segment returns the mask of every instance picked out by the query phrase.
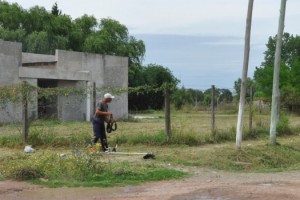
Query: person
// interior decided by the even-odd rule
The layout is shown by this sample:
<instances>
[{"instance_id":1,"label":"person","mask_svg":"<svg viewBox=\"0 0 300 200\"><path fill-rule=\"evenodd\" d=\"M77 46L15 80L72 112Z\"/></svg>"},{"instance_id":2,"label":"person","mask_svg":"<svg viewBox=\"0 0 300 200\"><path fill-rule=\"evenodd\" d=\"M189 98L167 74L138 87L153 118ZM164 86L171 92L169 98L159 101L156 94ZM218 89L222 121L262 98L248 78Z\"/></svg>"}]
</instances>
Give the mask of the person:
<instances>
[{"instance_id":1,"label":"person","mask_svg":"<svg viewBox=\"0 0 300 200\"><path fill-rule=\"evenodd\" d=\"M108 105L114 98L114 96L109 93L105 93L104 96L103 100L98 102L96 106L96 110L92 121L93 127L94 137L91 142L93 144L95 144L100 140L102 147L102 149L104 152L109 151L107 139L106 135L105 124L106 119L112 116L112 112L108 112Z\"/></svg>"}]
</instances>

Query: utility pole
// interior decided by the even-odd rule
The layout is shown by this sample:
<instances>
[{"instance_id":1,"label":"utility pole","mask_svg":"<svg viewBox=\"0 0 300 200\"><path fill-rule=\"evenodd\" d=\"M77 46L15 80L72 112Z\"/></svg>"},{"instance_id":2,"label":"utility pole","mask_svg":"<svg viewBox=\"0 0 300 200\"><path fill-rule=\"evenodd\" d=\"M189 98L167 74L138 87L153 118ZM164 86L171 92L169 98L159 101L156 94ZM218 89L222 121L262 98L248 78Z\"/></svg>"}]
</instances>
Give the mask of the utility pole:
<instances>
[{"instance_id":1,"label":"utility pole","mask_svg":"<svg viewBox=\"0 0 300 200\"><path fill-rule=\"evenodd\" d=\"M247 75L249 62L250 46L251 27L252 17L252 13L254 0L249 0L246 24L245 40L244 53L244 57L242 74L241 85L240 95L239 108L237 123L236 136L236 145L237 149L241 150L242 135L243 127L244 107L245 107L246 87Z\"/></svg>"},{"instance_id":2,"label":"utility pole","mask_svg":"<svg viewBox=\"0 0 300 200\"><path fill-rule=\"evenodd\" d=\"M273 79L272 100L271 114L270 131L270 140L271 144L276 144L276 130L279 119L279 108L280 104L279 103L280 99L279 84L279 75L281 58L282 40L284 28L285 13L286 7L286 1L288 0L281 0L281 4L279 22L277 37L276 46L275 56L274 65Z\"/></svg>"}]
</instances>

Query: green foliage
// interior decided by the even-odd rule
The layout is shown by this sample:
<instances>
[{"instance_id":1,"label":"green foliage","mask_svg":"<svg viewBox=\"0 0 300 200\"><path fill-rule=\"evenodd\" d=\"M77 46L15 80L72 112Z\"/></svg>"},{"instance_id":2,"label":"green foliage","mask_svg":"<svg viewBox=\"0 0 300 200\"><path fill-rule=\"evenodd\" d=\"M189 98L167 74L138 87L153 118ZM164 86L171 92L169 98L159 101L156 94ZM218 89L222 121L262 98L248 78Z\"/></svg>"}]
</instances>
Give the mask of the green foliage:
<instances>
[{"instance_id":1,"label":"green foliage","mask_svg":"<svg viewBox=\"0 0 300 200\"><path fill-rule=\"evenodd\" d=\"M99 23L93 16L84 15L74 20L72 20L70 16L63 14L59 8L57 3L54 3L50 12L43 7L35 6L27 10L23 9L16 3L10 4L4 1L0 1L0 38L5 40L23 42L23 51L28 52L44 54L54 54L56 49L80 51L98 53L110 55L125 56L129 57L129 66L136 64L141 65L145 52L145 47L144 42L129 35L127 27L119 23L118 21L108 18L101 19Z\"/></svg>"},{"instance_id":2,"label":"green foliage","mask_svg":"<svg viewBox=\"0 0 300 200\"><path fill-rule=\"evenodd\" d=\"M74 95L80 100L86 97L87 88L75 87L77 88L66 87L48 88L44 88L36 87L27 83L26 81L14 85L0 86L0 108L4 108L6 106L10 103L21 103L25 101L31 102L32 101L36 98L36 93L38 98L44 97L45 99L53 98L53 96L61 96L68 97Z\"/></svg>"},{"instance_id":3,"label":"green foliage","mask_svg":"<svg viewBox=\"0 0 300 200\"><path fill-rule=\"evenodd\" d=\"M174 92L172 94L172 102L177 110L182 109L183 106L186 105L191 105L195 107L196 107L203 101L204 97L204 95L202 91L194 89L187 89L183 87L179 88L176 88Z\"/></svg>"},{"instance_id":4,"label":"green foliage","mask_svg":"<svg viewBox=\"0 0 300 200\"><path fill-rule=\"evenodd\" d=\"M129 95L129 109L132 110L160 109L164 106L164 90L167 89L172 92L176 86L179 81L175 78L169 69L162 66L153 64L149 64L148 66L144 67L135 67L134 71L130 73L131 78L137 77L137 80L133 80L135 85L131 85L131 87L136 88L138 91L134 93L130 92ZM145 92L141 92L143 88L153 88L152 90L148 90Z\"/></svg>"},{"instance_id":5,"label":"green foliage","mask_svg":"<svg viewBox=\"0 0 300 200\"><path fill-rule=\"evenodd\" d=\"M88 35L84 43L83 50L84 51L103 54L110 55L125 56L129 57L129 68L133 65L141 65L145 52L145 46L143 41L137 39L129 35L127 27L121 24L117 21L109 18L100 19L99 30L95 31Z\"/></svg>"},{"instance_id":6,"label":"green foliage","mask_svg":"<svg viewBox=\"0 0 300 200\"><path fill-rule=\"evenodd\" d=\"M290 135L294 134L292 130L289 125L289 119L285 113L281 113L280 115L279 122L277 126L277 135L281 136L284 135Z\"/></svg>"},{"instance_id":7,"label":"green foliage","mask_svg":"<svg viewBox=\"0 0 300 200\"><path fill-rule=\"evenodd\" d=\"M52 7L52 11L51 12L54 16L58 16L61 15L61 10L58 9L58 6L56 1L55 3Z\"/></svg>"},{"instance_id":8,"label":"green foliage","mask_svg":"<svg viewBox=\"0 0 300 200\"><path fill-rule=\"evenodd\" d=\"M17 3L9 4L9 3L4 1L0 1L0 27L9 30L17 30L22 28L21 24L24 17L24 11Z\"/></svg>"},{"instance_id":9,"label":"green foliage","mask_svg":"<svg viewBox=\"0 0 300 200\"><path fill-rule=\"evenodd\" d=\"M246 98L249 98L250 96L250 90L251 86L255 91L255 87L254 80L252 80L252 79L248 77L246 83ZM241 84L242 81L241 78L238 78L238 80L234 82L234 87L237 97L238 100L240 96Z\"/></svg>"},{"instance_id":10,"label":"green foliage","mask_svg":"<svg viewBox=\"0 0 300 200\"><path fill-rule=\"evenodd\" d=\"M26 47L26 51L28 52L44 54L50 53L49 52L50 45L48 40L48 36L47 32L43 31L41 32L33 32L27 36L27 37L24 44Z\"/></svg>"},{"instance_id":11,"label":"green foliage","mask_svg":"<svg viewBox=\"0 0 300 200\"><path fill-rule=\"evenodd\" d=\"M20 42L24 41L25 36L26 34L24 30L20 29L12 30L6 29L2 27L0 27L0 38L7 41L15 41Z\"/></svg>"},{"instance_id":12,"label":"green foliage","mask_svg":"<svg viewBox=\"0 0 300 200\"><path fill-rule=\"evenodd\" d=\"M230 90L226 89L215 88L215 100L214 98L215 105L218 105L223 102L224 103L232 102L233 98L232 92ZM204 91L204 95L203 104L208 106L209 105L211 104L212 88L210 88Z\"/></svg>"},{"instance_id":13,"label":"green foliage","mask_svg":"<svg viewBox=\"0 0 300 200\"><path fill-rule=\"evenodd\" d=\"M97 25L97 20L95 17L91 16L89 16L85 14L81 17L77 18L73 21L73 26L72 30L73 30L70 34L70 42L69 44L71 49L75 51L82 51L84 46L85 40L86 42L87 37L93 33Z\"/></svg>"},{"instance_id":14,"label":"green foliage","mask_svg":"<svg viewBox=\"0 0 300 200\"><path fill-rule=\"evenodd\" d=\"M299 87L299 78L300 60L299 62L300 54L300 37L291 35L288 33L284 33L283 40L281 57L280 76L280 82L279 84L281 96L281 104L291 111L298 111L299 103L299 96L300 92ZM276 46L276 42L277 36L273 37L270 37L267 45L267 49L265 53L265 58L263 63L262 61L261 67L257 67L254 74L254 78L256 87L256 91L260 97L264 97L270 99L272 95L273 75L274 59Z\"/></svg>"}]
</instances>

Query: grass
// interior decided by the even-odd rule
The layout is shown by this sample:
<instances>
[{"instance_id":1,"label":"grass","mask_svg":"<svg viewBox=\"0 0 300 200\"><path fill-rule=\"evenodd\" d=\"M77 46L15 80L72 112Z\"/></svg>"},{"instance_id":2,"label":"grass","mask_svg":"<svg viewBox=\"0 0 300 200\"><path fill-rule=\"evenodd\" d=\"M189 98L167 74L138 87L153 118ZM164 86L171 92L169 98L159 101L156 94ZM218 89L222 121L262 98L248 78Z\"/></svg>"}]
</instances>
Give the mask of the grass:
<instances>
[{"instance_id":1,"label":"grass","mask_svg":"<svg viewBox=\"0 0 300 200\"><path fill-rule=\"evenodd\" d=\"M230 171L258 172L265 171L269 172L300 169L300 151L299 120L299 115L285 115L280 125L281 134L277 136L279 145L268 145L268 133L269 115L254 113L252 131L247 130L249 120L245 114L242 152L235 149L235 138L236 114L217 112L215 130L211 132L210 121L210 113L206 111L173 111L171 120L172 132L172 138L167 138L164 132L164 116L162 112L153 111L137 115L151 116L155 118L138 119L122 121L118 121L118 130L107 135L110 146L118 144L120 151L139 152L152 152L157 156L155 160L134 159L130 157L105 157L89 155L85 153L88 142L92 135L92 124L87 122L33 121L30 125L29 144L38 150L33 154L24 154L20 124L2 124L0 132L0 180L11 178L19 180L29 180L35 183L48 185L52 187L67 186L99 186L103 187L119 185L136 184L146 181L160 180L184 177L187 173L174 169L169 166L191 166ZM67 154L66 159L59 156L62 152Z\"/></svg>"},{"instance_id":2,"label":"grass","mask_svg":"<svg viewBox=\"0 0 300 200\"><path fill-rule=\"evenodd\" d=\"M46 182L41 179L37 179L29 181L36 184L45 185L49 187L62 187L60 186L75 187L83 186L87 187L89 186L106 187L132 185L139 184L148 181L156 181L168 179L176 179L185 177L188 173L179 171L173 169L161 168L153 168L155 169L150 169L143 171L129 171L120 170L120 171L98 174L94 175L85 181L77 181L77 180L70 182L71 181L51 180Z\"/></svg>"},{"instance_id":3,"label":"grass","mask_svg":"<svg viewBox=\"0 0 300 200\"><path fill-rule=\"evenodd\" d=\"M1 156L0 163L0 176L23 181L26 180L34 183L46 185L50 187L54 187L67 186L71 187L80 186L103 186L101 187L143 183L141 182L149 181L180 178L188 175L188 173L169 168L162 167L156 164L154 161L133 163L127 160L113 160L112 157L108 163L106 157L98 154L90 154L83 151L76 154L69 152L62 157L58 150L54 151L48 150L40 150L33 154L23 154L19 152L11 152Z\"/></svg>"}]
</instances>

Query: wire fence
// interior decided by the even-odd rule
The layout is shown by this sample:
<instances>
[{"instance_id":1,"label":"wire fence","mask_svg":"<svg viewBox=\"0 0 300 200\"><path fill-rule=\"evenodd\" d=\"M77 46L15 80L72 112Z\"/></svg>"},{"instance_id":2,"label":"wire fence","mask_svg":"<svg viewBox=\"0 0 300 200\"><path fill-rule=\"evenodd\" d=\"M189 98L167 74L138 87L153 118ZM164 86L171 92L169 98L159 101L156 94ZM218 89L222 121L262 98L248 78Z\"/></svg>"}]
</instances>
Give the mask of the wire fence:
<instances>
[{"instance_id":1,"label":"wire fence","mask_svg":"<svg viewBox=\"0 0 300 200\"><path fill-rule=\"evenodd\" d=\"M13 123L21 119L22 127L23 143L27 142L29 132L30 120L41 119L55 119L57 115L57 112L67 112L71 110L78 109L82 103L86 102L87 96L92 103L91 116L95 111L95 107L97 96L100 92L102 94L108 91L110 91L116 94L145 94L153 92L163 92L163 105L165 125L164 131L167 137L172 137L172 128L177 128L172 123L172 100L171 93L174 88L172 85L164 85L160 87L147 86L143 86L132 88L120 88L102 87L96 88L95 84L83 87L47 88L34 87L26 82L22 82L22 84L0 87L0 106L1 112L0 116L1 122ZM238 106L236 101L228 102L221 102L215 101L216 95L214 86L211 87L211 102L209 106L203 104L187 105L181 110L189 112L194 111L199 115L201 115L206 118L205 123L210 120L210 126L205 128L210 130L212 134L219 129L232 129L237 111ZM270 107L262 101L255 102L251 100L246 108L249 114L250 115L246 116L249 132L253 127L253 113L255 112L260 115L264 115L269 112ZM63 105L66 109L58 111L58 107L62 107ZM183 113L183 115L188 115L190 114Z\"/></svg>"}]
</instances>

